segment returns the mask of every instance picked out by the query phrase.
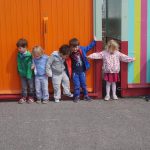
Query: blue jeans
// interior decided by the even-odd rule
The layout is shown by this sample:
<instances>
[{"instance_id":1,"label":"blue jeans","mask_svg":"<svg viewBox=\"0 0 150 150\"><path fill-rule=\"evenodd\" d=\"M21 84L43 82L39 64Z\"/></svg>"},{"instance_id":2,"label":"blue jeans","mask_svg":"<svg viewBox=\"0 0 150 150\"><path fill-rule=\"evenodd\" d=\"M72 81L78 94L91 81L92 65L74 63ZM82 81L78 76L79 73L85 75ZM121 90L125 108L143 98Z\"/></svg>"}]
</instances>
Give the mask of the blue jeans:
<instances>
[{"instance_id":1,"label":"blue jeans","mask_svg":"<svg viewBox=\"0 0 150 150\"><path fill-rule=\"evenodd\" d=\"M25 77L21 77L22 91L22 96L25 97L29 96L34 97L34 88L33 77L32 79L28 79ZM28 91L28 86L29 88L29 94Z\"/></svg>"},{"instance_id":2,"label":"blue jeans","mask_svg":"<svg viewBox=\"0 0 150 150\"><path fill-rule=\"evenodd\" d=\"M36 96L38 100L44 99L42 100L48 100L49 98L48 83L48 77L46 76L36 76L35 78L35 82Z\"/></svg>"},{"instance_id":3,"label":"blue jeans","mask_svg":"<svg viewBox=\"0 0 150 150\"><path fill-rule=\"evenodd\" d=\"M84 96L87 96L88 94L86 83L86 77L85 72L78 73L74 72L73 74L73 78L74 90L74 97L79 97L80 95L80 86L82 88Z\"/></svg>"}]
</instances>

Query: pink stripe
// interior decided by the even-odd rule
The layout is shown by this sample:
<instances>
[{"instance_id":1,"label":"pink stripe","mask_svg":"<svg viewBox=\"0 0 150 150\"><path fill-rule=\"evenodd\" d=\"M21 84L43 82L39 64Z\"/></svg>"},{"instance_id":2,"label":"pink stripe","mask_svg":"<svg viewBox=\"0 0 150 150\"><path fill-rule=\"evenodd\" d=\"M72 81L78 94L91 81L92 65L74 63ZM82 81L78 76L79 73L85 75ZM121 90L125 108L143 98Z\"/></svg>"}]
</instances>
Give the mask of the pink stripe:
<instances>
[{"instance_id":1,"label":"pink stripe","mask_svg":"<svg viewBox=\"0 0 150 150\"><path fill-rule=\"evenodd\" d=\"M139 70L141 70L140 77L141 83L146 83L146 71L147 65L146 67L147 63L147 0L141 0L141 57L140 61L141 65L141 69Z\"/></svg>"}]
</instances>

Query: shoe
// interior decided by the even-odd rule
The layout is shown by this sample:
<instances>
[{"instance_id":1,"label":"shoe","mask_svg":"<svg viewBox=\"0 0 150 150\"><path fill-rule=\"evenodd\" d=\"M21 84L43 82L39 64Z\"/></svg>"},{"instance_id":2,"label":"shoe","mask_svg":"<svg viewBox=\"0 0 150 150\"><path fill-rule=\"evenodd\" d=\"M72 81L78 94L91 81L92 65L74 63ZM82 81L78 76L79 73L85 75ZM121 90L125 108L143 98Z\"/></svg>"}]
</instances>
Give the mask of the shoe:
<instances>
[{"instance_id":1,"label":"shoe","mask_svg":"<svg viewBox=\"0 0 150 150\"><path fill-rule=\"evenodd\" d=\"M148 102L150 102L150 97L147 97L144 99Z\"/></svg>"},{"instance_id":2,"label":"shoe","mask_svg":"<svg viewBox=\"0 0 150 150\"><path fill-rule=\"evenodd\" d=\"M88 96L84 96L84 100L89 102L93 100Z\"/></svg>"},{"instance_id":3,"label":"shoe","mask_svg":"<svg viewBox=\"0 0 150 150\"><path fill-rule=\"evenodd\" d=\"M77 103L78 101L79 103L80 99L78 96L74 98L73 102Z\"/></svg>"},{"instance_id":4,"label":"shoe","mask_svg":"<svg viewBox=\"0 0 150 150\"><path fill-rule=\"evenodd\" d=\"M31 104L31 103L35 102L34 101L33 97L29 97L27 103Z\"/></svg>"},{"instance_id":5,"label":"shoe","mask_svg":"<svg viewBox=\"0 0 150 150\"><path fill-rule=\"evenodd\" d=\"M112 98L114 100L118 100L118 99L117 95L113 95Z\"/></svg>"},{"instance_id":6,"label":"shoe","mask_svg":"<svg viewBox=\"0 0 150 150\"><path fill-rule=\"evenodd\" d=\"M42 104L47 104L48 102L48 100L44 100L43 99Z\"/></svg>"},{"instance_id":7,"label":"shoe","mask_svg":"<svg viewBox=\"0 0 150 150\"><path fill-rule=\"evenodd\" d=\"M109 101L110 100L110 96L108 96L106 95L104 99L105 101Z\"/></svg>"},{"instance_id":8,"label":"shoe","mask_svg":"<svg viewBox=\"0 0 150 150\"><path fill-rule=\"evenodd\" d=\"M63 94L66 96L72 98L73 96L73 94L71 93L67 94Z\"/></svg>"},{"instance_id":9,"label":"shoe","mask_svg":"<svg viewBox=\"0 0 150 150\"><path fill-rule=\"evenodd\" d=\"M59 99L55 99L55 103L59 103L61 101Z\"/></svg>"},{"instance_id":10,"label":"shoe","mask_svg":"<svg viewBox=\"0 0 150 150\"><path fill-rule=\"evenodd\" d=\"M26 102L26 97L22 97L18 102L20 104L22 104Z\"/></svg>"},{"instance_id":11,"label":"shoe","mask_svg":"<svg viewBox=\"0 0 150 150\"><path fill-rule=\"evenodd\" d=\"M41 104L41 100L39 98L36 102L37 104Z\"/></svg>"}]
</instances>

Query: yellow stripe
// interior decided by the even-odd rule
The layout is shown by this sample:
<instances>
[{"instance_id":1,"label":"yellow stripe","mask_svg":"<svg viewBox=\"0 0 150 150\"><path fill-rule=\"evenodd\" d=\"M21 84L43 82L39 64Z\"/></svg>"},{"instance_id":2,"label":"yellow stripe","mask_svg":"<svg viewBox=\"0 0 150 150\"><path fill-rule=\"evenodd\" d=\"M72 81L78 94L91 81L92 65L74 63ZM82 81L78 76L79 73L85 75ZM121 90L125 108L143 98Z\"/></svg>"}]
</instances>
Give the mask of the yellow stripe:
<instances>
[{"instance_id":1,"label":"yellow stripe","mask_svg":"<svg viewBox=\"0 0 150 150\"><path fill-rule=\"evenodd\" d=\"M140 36L141 26L141 0L134 0L135 7L134 12L134 18L135 16L134 25L135 26L134 33L134 50L136 61L134 63L134 83L140 83L140 46L141 48L140 44L141 46L140 40L141 34Z\"/></svg>"}]
</instances>

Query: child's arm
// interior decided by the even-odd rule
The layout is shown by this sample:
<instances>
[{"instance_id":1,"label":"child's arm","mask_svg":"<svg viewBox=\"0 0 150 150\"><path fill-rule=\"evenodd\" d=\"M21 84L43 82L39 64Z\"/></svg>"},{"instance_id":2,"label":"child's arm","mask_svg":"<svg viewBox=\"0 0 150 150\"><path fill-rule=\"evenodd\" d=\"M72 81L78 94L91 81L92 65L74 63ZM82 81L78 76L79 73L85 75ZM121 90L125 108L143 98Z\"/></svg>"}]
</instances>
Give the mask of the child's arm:
<instances>
[{"instance_id":1,"label":"child's arm","mask_svg":"<svg viewBox=\"0 0 150 150\"><path fill-rule=\"evenodd\" d=\"M32 59L32 62L31 69L34 70L34 74L37 75L37 71L36 66L34 62L34 59Z\"/></svg>"},{"instance_id":2,"label":"child's arm","mask_svg":"<svg viewBox=\"0 0 150 150\"><path fill-rule=\"evenodd\" d=\"M103 57L103 52L96 52L98 53L93 53L88 56L87 57L87 58L94 59L102 59Z\"/></svg>"},{"instance_id":3,"label":"child's arm","mask_svg":"<svg viewBox=\"0 0 150 150\"><path fill-rule=\"evenodd\" d=\"M54 57L52 56L50 56L47 61L46 68L46 73L48 77L52 77L52 73L51 66L54 60Z\"/></svg>"},{"instance_id":4,"label":"child's arm","mask_svg":"<svg viewBox=\"0 0 150 150\"><path fill-rule=\"evenodd\" d=\"M22 71L21 61L19 57L19 55L18 53L17 60L17 67L18 73L21 73Z\"/></svg>"},{"instance_id":5,"label":"child's arm","mask_svg":"<svg viewBox=\"0 0 150 150\"><path fill-rule=\"evenodd\" d=\"M86 53L90 50L96 45L96 41L94 39L89 45L84 47L85 46L80 46L80 48L84 50Z\"/></svg>"},{"instance_id":6,"label":"child's arm","mask_svg":"<svg viewBox=\"0 0 150 150\"><path fill-rule=\"evenodd\" d=\"M126 62L128 62L126 63L135 61L135 58L128 56L120 52L119 53L120 61Z\"/></svg>"},{"instance_id":7,"label":"child's arm","mask_svg":"<svg viewBox=\"0 0 150 150\"><path fill-rule=\"evenodd\" d=\"M33 74L32 71L31 67L32 65L32 55L28 61L27 68L27 78L30 79L31 79Z\"/></svg>"}]
</instances>

